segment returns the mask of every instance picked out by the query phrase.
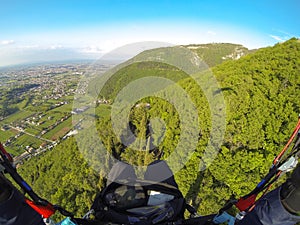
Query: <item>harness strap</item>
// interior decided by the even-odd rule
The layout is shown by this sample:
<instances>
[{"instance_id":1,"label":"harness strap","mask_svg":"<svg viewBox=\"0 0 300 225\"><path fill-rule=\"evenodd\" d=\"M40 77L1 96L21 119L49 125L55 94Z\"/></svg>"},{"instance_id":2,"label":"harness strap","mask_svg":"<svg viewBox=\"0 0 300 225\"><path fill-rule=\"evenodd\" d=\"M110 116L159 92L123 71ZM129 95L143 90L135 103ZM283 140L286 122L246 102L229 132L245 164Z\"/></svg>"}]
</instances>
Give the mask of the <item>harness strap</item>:
<instances>
[{"instance_id":1,"label":"harness strap","mask_svg":"<svg viewBox=\"0 0 300 225\"><path fill-rule=\"evenodd\" d=\"M283 149L275 159L274 158L273 165L277 165L280 161L282 157L289 147L293 141L295 137L298 133L300 129L300 118L299 116L298 122L292 134L287 143Z\"/></svg>"},{"instance_id":2,"label":"harness strap","mask_svg":"<svg viewBox=\"0 0 300 225\"><path fill-rule=\"evenodd\" d=\"M231 215L224 211L223 213L219 214L218 215L214 217L213 222L213 223L217 224L226 223L229 225L234 225L235 223L235 217L231 216Z\"/></svg>"}]
</instances>

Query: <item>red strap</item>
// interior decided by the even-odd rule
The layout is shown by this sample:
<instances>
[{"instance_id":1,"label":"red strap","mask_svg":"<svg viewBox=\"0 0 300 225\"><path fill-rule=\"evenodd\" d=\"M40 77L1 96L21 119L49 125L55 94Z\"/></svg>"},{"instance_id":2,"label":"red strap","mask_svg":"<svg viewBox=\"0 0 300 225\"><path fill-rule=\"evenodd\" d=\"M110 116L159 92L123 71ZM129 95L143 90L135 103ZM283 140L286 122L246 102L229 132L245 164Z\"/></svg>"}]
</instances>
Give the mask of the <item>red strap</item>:
<instances>
[{"instance_id":1,"label":"red strap","mask_svg":"<svg viewBox=\"0 0 300 225\"><path fill-rule=\"evenodd\" d=\"M245 199L244 198L240 198L236 204L236 206L240 211L244 211L254 204L257 196L258 195L254 194Z\"/></svg>"},{"instance_id":2,"label":"red strap","mask_svg":"<svg viewBox=\"0 0 300 225\"><path fill-rule=\"evenodd\" d=\"M48 218L55 213L55 208L54 210L53 204L52 206L49 202L49 204L45 206L41 205L38 205L32 201L28 199L25 199L26 203L29 205L36 211L41 215L42 215L43 218Z\"/></svg>"},{"instance_id":3,"label":"red strap","mask_svg":"<svg viewBox=\"0 0 300 225\"><path fill-rule=\"evenodd\" d=\"M273 165L277 165L278 162L286 151L299 131L300 129L300 117L298 121L298 122L290 138L285 146L278 156L274 159L273 164Z\"/></svg>"},{"instance_id":4,"label":"red strap","mask_svg":"<svg viewBox=\"0 0 300 225\"><path fill-rule=\"evenodd\" d=\"M1 142L0 144L0 149L1 151L11 163L13 162L13 158L12 157L4 148Z\"/></svg>"}]
</instances>

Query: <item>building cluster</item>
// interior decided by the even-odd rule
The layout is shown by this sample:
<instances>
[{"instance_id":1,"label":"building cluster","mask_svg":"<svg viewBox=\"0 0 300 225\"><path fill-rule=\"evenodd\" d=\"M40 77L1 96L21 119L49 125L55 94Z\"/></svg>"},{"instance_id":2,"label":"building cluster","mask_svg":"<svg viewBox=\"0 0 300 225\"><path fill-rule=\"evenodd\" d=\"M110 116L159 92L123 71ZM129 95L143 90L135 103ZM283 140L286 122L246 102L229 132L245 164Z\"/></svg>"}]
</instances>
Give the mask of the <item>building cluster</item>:
<instances>
[{"instance_id":1,"label":"building cluster","mask_svg":"<svg viewBox=\"0 0 300 225\"><path fill-rule=\"evenodd\" d=\"M88 71L98 72L98 74L102 74L113 65L107 65L84 63L72 63L68 64L58 64L38 65L7 68L0 71L0 104L10 106L10 102L1 102L7 99L15 104L20 104L20 110L29 111L33 110L30 116L19 117L11 122L10 115L0 117L0 128L2 132L7 132L7 138L1 142L6 146L21 148L25 151L21 155L17 156L20 161L28 157L38 154L51 148L59 142L59 140L52 140L46 139L46 134L68 119L74 114L79 114L89 109L90 106L76 108L69 112L64 110L69 106L64 107L64 105L71 104L78 93L85 94L90 80L94 77L95 73L89 76ZM21 136L26 134L33 137L33 141L39 139L40 141L30 144L27 140L25 145L20 145ZM63 140L76 133L76 126L72 128L68 127L64 136L58 137ZM101 99L95 104L109 104L109 100ZM51 113L54 108L58 115ZM58 135L54 134L53 137Z\"/></svg>"},{"instance_id":2,"label":"building cluster","mask_svg":"<svg viewBox=\"0 0 300 225\"><path fill-rule=\"evenodd\" d=\"M20 95L28 95L28 92L36 97L41 99L46 100L52 99L57 100L66 96L74 95L77 87L78 82L83 74L87 66L86 64L65 64L60 65L46 65L36 66L25 68L17 68L5 70L0 73L0 89L10 90L15 89L19 87L26 87L30 88L25 90L21 89L16 91L16 95L19 97L23 97Z\"/></svg>"}]
</instances>

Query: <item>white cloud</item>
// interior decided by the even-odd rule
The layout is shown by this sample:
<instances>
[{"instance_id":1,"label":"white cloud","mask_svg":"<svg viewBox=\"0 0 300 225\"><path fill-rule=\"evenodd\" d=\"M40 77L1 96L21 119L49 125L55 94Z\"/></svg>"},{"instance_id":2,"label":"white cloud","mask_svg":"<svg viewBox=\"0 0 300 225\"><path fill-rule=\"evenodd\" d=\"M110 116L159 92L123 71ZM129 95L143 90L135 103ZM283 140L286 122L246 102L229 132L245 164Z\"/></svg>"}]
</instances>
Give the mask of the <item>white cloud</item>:
<instances>
[{"instance_id":1,"label":"white cloud","mask_svg":"<svg viewBox=\"0 0 300 225\"><path fill-rule=\"evenodd\" d=\"M66 48L64 46L59 44L47 45L32 44L28 44L26 45L20 45L16 46L17 49L24 50L50 50L48 51L54 50L58 50Z\"/></svg>"},{"instance_id":2,"label":"white cloud","mask_svg":"<svg viewBox=\"0 0 300 225\"><path fill-rule=\"evenodd\" d=\"M0 45L10 45L15 43L15 41L13 40L2 40L1 42L0 40Z\"/></svg>"},{"instance_id":3,"label":"white cloud","mask_svg":"<svg viewBox=\"0 0 300 225\"><path fill-rule=\"evenodd\" d=\"M274 30L275 32L280 33L286 37L286 38L296 36L283 30Z\"/></svg>"},{"instance_id":4,"label":"white cloud","mask_svg":"<svg viewBox=\"0 0 300 225\"><path fill-rule=\"evenodd\" d=\"M36 49L40 48L40 46L36 44L32 44L34 45L21 45L17 47L20 49Z\"/></svg>"},{"instance_id":5,"label":"white cloud","mask_svg":"<svg viewBox=\"0 0 300 225\"><path fill-rule=\"evenodd\" d=\"M92 46L88 46L81 49L80 50L81 53L94 54L99 54L103 53L103 49L97 46L91 45Z\"/></svg>"},{"instance_id":6,"label":"white cloud","mask_svg":"<svg viewBox=\"0 0 300 225\"><path fill-rule=\"evenodd\" d=\"M286 41L292 38L293 37L297 37L297 35L294 35L285 31L281 30L275 30L273 31L277 33L276 35L270 34L269 36L277 41L282 42Z\"/></svg>"},{"instance_id":7,"label":"white cloud","mask_svg":"<svg viewBox=\"0 0 300 225\"><path fill-rule=\"evenodd\" d=\"M269 36L277 41L281 41L280 42L286 41L284 39L278 36L274 35L271 35Z\"/></svg>"},{"instance_id":8,"label":"white cloud","mask_svg":"<svg viewBox=\"0 0 300 225\"><path fill-rule=\"evenodd\" d=\"M51 50L61 49L64 48L62 45L52 45L48 48Z\"/></svg>"},{"instance_id":9,"label":"white cloud","mask_svg":"<svg viewBox=\"0 0 300 225\"><path fill-rule=\"evenodd\" d=\"M206 34L211 35L216 35L217 33L213 31L210 30L206 32L208 33Z\"/></svg>"}]
</instances>

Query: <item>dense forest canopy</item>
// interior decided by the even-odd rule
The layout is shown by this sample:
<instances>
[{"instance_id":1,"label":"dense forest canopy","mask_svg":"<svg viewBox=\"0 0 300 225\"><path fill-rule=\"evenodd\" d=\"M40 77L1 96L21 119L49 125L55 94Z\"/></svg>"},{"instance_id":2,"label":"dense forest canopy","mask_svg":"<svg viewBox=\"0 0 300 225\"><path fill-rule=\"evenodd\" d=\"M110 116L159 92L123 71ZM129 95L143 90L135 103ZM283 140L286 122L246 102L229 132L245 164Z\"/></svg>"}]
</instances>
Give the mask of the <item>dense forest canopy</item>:
<instances>
[{"instance_id":1,"label":"dense forest canopy","mask_svg":"<svg viewBox=\"0 0 300 225\"><path fill-rule=\"evenodd\" d=\"M114 98L123 85L143 76L155 76L175 79L176 83L189 95L197 110L197 126L199 130L196 148L191 150L188 162L174 175L180 188L189 203L196 207L201 215L215 212L232 196L238 197L249 192L267 171L275 155L281 150L292 131L300 111L300 81L299 77L300 69L300 41L294 38L288 41L274 46L261 49L235 60L228 60L211 68L212 73L218 81L226 104L226 131L218 154L215 159L206 169L200 168L203 163L203 155L211 134L211 114L208 100L195 81L182 71L170 66L153 62L131 64L118 72L103 90L100 97ZM110 156L137 165L147 165L153 160L158 158L167 159L180 141L183 126L179 113L171 102L166 100L162 97L150 96L139 100L136 104L142 107L131 106L128 128L125 132L118 135L114 133L110 117L111 105L107 104L99 104L96 108L96 127L100 138L107 151L107 155L102 157L105 161L98 161L97 152L79 150L76 139L72 137L64 141L52 150L39 157L31 159L20 166L19 171L40 195L52 202L63 206L79 215L83 215L89 208L94 197L105 184L105 178L102 173L93 169L91 162L101 164L108 168L111 166ZM88 131L81 138L85 144L90 142ZM171 167L176 165L184 155L177 155ZM155 133L151 133L148 126L150 120ZM91 159L88 164L84 158L88 155ZM129 144L125 146L122 140L129 140ZM133 139L141 141L130 142L133 133ZM179 93L172 93L175 99ZM184 106L185 102L179 103Z\"/></svg>"}]
</instances>

